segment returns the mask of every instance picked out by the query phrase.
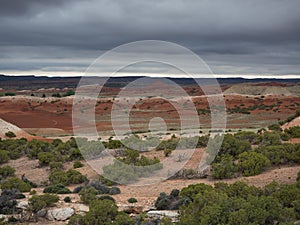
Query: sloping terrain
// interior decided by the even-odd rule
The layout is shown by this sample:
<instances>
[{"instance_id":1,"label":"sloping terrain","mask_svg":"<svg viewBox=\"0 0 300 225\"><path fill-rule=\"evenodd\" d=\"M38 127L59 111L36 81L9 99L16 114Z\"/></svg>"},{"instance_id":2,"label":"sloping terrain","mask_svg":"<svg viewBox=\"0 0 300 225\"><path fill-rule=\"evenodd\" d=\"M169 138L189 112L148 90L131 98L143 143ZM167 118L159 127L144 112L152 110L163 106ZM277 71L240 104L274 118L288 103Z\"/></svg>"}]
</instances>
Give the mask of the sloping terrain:
<instances>
[{"instance_id":1,"label":"sloping terrain","mask_svg":"<svg viewBox=\"0 0 300 225\"><path fill-rule=\"evenodd\" d=\"M289 128L292 127L296 126L300 126L300 117L298 117L289 122L284 124L281 128L284 130Z\"/></svg>"},{"instance_id":2,"label":"sloping terrain","mask_svg":"<svg viewBox=\"0 0 300 225\"><path fill-rule=\"evenodd\" d=\"M7 138L5 134L5 133L9 132L9 131L14 133L16 136L16 138L32 138L32 136L20 128L12 124L7 122L0 118L0 137L3 138Z\"/></svg>"}]
</instances>

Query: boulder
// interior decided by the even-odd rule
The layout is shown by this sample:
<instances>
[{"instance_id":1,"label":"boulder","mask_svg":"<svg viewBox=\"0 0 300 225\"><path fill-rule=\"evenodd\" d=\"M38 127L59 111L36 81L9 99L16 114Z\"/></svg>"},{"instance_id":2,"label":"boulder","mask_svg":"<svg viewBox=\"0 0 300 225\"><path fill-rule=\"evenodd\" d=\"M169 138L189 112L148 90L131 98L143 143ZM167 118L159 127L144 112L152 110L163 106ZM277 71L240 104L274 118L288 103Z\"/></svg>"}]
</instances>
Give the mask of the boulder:
<instances>
[{"instance_id":1,"label":"boulder","mask_svg":"<svg viewBox=\"0 0 300 225\"><path fill-rule=\"evenodd\" d=\"M38 210L37 215L39 217L45 217L47 213L47 209L43 209L39 211Z\"/></svg>"},{"instance_id":2,"label":"boulder","mask_svg":"<svg viewBox=\"0 0 300 225\"><path fill-rule=\"evenodd\" d=\"M47 219L52 221L55 220L60 221L64 221L70 218L75 213L74 209L70 208L59 208L57 209L49 209L47 212L46 217Z\"/></svg>"},{"instance_id":3,"label":"boulder","mask_svg":"<svg viewBox=\"0 0 300 225\"><path fill-rule=\"evenodd\" d=\"M29 205L28 201L20 201L19 203L18 201L17 208L23 209L26 209Z\"/></svg>"},{"instance_id":4,"label":"boulder","mask_svg":"<svg viewBox=\"0 0 300 225\"><path fill-rule=\"evenodd\" d=\"M147 216L152 219L162 219L163 217L167 217L171 219L173 223L174 222L178 222L178 219L179 215L178 211L174 210L155 210L147 212Z\"/></svg>"}]
</instances>

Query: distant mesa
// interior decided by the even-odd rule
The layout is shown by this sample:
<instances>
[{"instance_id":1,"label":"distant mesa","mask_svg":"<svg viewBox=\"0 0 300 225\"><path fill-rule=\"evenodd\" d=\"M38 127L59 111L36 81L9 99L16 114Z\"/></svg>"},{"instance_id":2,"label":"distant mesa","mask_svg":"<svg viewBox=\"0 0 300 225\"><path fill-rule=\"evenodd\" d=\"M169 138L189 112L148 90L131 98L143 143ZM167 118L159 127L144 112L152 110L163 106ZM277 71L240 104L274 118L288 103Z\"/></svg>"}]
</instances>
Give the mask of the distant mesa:
<instances>
[{"instance_id":1,"label":"distant mesa","mask_svg":"<svg viewBox=\"0 0 300 225\"><path fill-rule=\"evenodd\" d=\"M299 94L294 87L295 86L283 86L279 84L268 85L258 84L236 84L229 87L226 91L225 89L224 94L231 94L252 95L275 95L280 96L278 95L285 96L298 96Z\"/></svg>"}]
</instances>

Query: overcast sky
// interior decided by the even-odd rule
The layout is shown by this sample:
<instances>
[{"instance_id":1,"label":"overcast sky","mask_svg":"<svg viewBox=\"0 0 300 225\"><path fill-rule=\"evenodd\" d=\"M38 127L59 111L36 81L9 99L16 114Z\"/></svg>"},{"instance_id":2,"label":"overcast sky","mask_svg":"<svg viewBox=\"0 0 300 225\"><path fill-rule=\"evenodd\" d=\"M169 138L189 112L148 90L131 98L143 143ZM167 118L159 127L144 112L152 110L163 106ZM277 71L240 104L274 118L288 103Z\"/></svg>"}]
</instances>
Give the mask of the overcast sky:
<instances>
[{"instance_id":1,"label":"overcast sky","mask_svg":"<svg viewBox=\"0 0 300 225\"><path fill-rule=\"evenodd\" d=\"M150 0L0 0L0 73L5 74L65 75L82 75L88 66L100 55L106 51L125 43L142 40L160 40L174 42L190 49L200 56L209 65L213 73L227 76L236 75L277 76L281 78L288 77L300 77L300 0ZM144 67L146 73L154 70Z\"/></svg>"}]
</instances>

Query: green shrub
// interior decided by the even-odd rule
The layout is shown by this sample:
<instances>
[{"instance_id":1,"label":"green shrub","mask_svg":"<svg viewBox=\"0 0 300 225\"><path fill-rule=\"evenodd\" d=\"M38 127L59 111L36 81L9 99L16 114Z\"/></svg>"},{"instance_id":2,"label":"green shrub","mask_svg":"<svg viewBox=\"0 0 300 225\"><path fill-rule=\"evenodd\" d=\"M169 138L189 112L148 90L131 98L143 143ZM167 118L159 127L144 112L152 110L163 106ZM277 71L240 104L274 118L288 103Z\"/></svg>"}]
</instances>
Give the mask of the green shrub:
<instances>
[{"instance_id":1,"label":"green shrub","mask_svg":"<svg viewBox=\"0 0 300 225\"><path fill-rule=\"evenodd\" d=\"M140 156L139 151L135 150L128 149L124 151L124 157L120 157L118 160L114 160L113 164L104 166L103 169L104 175L105 177L118 183L129 183L138 180L139 177L147 177L156 170L161 170L163 165L160 162L158 158L154 157L155 158L150 159L144 156Z\"/></svg>"},{"instance_id":2,"label":"green shrub","mask_svg":"<svg viewBox=\"0 0 300 225\"><path fill-rule=\"evenodd\" d=\"M115 217L114 224L119 225L131 225L135 224L134 221L130 216L129 218L129 215L124 212L118 212L118 215Z\"/></svg>"},{"instance_id":3,"label":"green shrub","mask_svg":"<svg viewBox=\"0 0 300 225\"><path fill-rule=\"evenodd\" d=\"M82 160L83 158L83 157L80 150L77 148L72 148L69 153L69 161L76 160Z\"/></svg>"},{"instance_id":4,"label":"green shrub","mask_svg":"<svg viewBox=\"0 0 300 225\"><path fill-rule=\"evenodd\" d=\"M95 200L90 203L90 209L88 213L86 214L84 219L86 224L93 224L97 225L104 224L109 224L113 222L118 214L117 206L111 201L107 200Z\"/></svg>"},{"instance_id":5,"label":"green shrub","mask_svg":"<svg viewBox=\"0 0 300 225\"><path fill-rule=\"evenodd\" d=\"M62 184L67 185L69 184L67 175L66 174L64 171L55 171L50 173L49 178L50 183L54 185L58 184Z\"/></svg>"},{"instance_id":6,"label":"green shrub","mask_svg":"<svg viewBox=\"0 0 300 225\"><path fill-rule=\"evenodd\" d=\"M290 127L290 128L285 130L285 133L289 135L289 137L294 138L300 138L300 126L293 126L295 127Z\"/></svg>"},{"instance_id":7,"label":"green shrub","mask_svg":"<svg viewBox=\"0 0 300 225\"><path fill-rule=\"evenodd\" d=\"M12 92L7 92L3 95L8 96L15 96L16 94Z\"/></svg>"},{"instance_id":8,"label":"green shrub","mask_svg":"<svg viewBox=\"0 0 300 225\"><path fill-rule=\"evenodd\" d=\"M62 163L60 162L50 162L49 164L51 172L56 172L63 171L64 169L64 167Z\"/></svg>"},{"instance_id":9,"label":"green shrub","mask_svg":"<svg viewBox=\"0 0 300 225\"><path fill-rule=\"evenodd\" d=\"M109 193L107 194L114 195L122 193L121 192L119 188L117 187L112 187L109 189Z\"/></svg>"},{"instance_id":10,"label":"green shrub","mask_svg":"<svg viewBox=\"0 0 300 225\"><path fill-rule=\"evenodd\" d=\"M117 184L115 182L110 180L106 178L102 175L100 175L99 180L100 182L108 186L113 186L111 185Z\"/></svg>"},{"instance_id":11,"label":"green shrub","mask_svg":"<svg viewBox=\"0 0 300 225\"><path fill-rule=\"evenodd\" d=\"M36 188L37 186L38 185L34 183L25 177L25 174L23 174L21 178L24 183L25 181L25 183L30 185L32 188Z\"/></svg>"},{"instance_id":12,"label":"green shrub","mask_svg":"<svg viewBox=\"0 0 300 225\"><path fill-rule=\"evenodd\" d=\"M70 194L71 192L70 190L63 185L61 184L56 184L58 185L54 185L46 187L43 192L46 193L62 194Z\"/></svg>"},{"instance_id":13,"label":"green shrub","mask_svg":"<svg viewBox=\"0 0 300 225\"><path fill-rule=\"evenodd\" d=\"M103 171L105 175L105 177L108 177L109 179L119 183L130 183L130 182L138 180L138 176L135 172L133 168L133 166L123 163L118 160L114 160L114 162L112 165L108 165L103 167Z\"/></svg>"},{"instance_id":14,"label":"green shrub","mask_svg":"<svg viewBox=\"0 0 300 225\"><path fill-rule=\"evenodd\" d=\"M80 198L83 203L85 204L89 204L90 202L95 200L96 196L98 193L98 192L95 188L91 187L87 187L89 188L82 188L82 189L79 193Z\"/></svg>"},{"instance_id":15,"label":"green shrub","mask_svg":"<svg viewBox=\"0 0 300 225\"><path fill-rule=\"evenodd\" d=\"M248 141L252 144L255 145L259 144L261 142L262 138L258 133L256 133L248 131L240 131L236 133L235 132L234 137L237 138L239 140Z\"/></svg>"},{"instance_id":16,"label":"green shrub","mask_svg":"<svg viewBox=\"0 0 300 225\"><path fill-rule=\"evenodd\" d=\"M224 155L223 157L222 155L220 162L216 163L212 163L212 174L211 174L214 179L225 179L232 178L234 174L237 170L236 166L234 163L234 159L232 156L228 155Z\"/></svg>"},{"instance_id":17,"label":"green shrub","mask_svg":"<svg viewBox=\"0 0 300 225\"><path fill-rule=\"evenodd\" d=\"M261 145L267 146L270 145L280 145L281 143L281 141L280 134L279 134L276 132L264 132L264 134L262 136L262 140Z\"/></svg>"},{"instance_id":18,"label":"green shrub","mask_svg":"<svg viewBox=\"0 0 300 225\"><path fill-rule=\"evenodd\" d=\"M291 136L289 134L285 133L280 133L280 137L282 141L286 141L290 140Z\"/></svg>"},{"instance_id":19,"label":"green shrub","mask_svg":"<svg viewBox=\"0 0 300 225\"><path fill-rule=\"evenodd\" d=\"M11 214L16 213L20 213L20 209L19 211L17 207L17 203L16 199L19 199L20 195L19 197L20 193L16 190L15 189L13 190L2 190L0 197L0 214L8 215Z\"/></svg>"},{"instance_id":20,"label":"green shrub","mask_svg":"<svg viewBox=\"0 0 300 225\"><path fill-rule=\"evenodd\" d=\"M245 152L239 155L238 157L239 159L238 166L240 170L243 174L245 176L251 176L259 174L263 171L270 165L270 160L262 154L251 151L252 152Z\"/></svg>"},{"instance_id":21,"label":"green shrub","mask_svg":"<svg viewBox=\"0 0 300 225\"><path fill-rule=\"evenodd\" d=\"M165 157L167 157L171 155L172 151L171 149L165 149L164 152Z\"/></svg>"},{"instance_id":22,"label":"green shrub","mask_svg":"<svg viewBox=\"0 0 300 225\"><path fill-rule=\"evenodd\" d=\"M52 148L51 144L43 141L37 140L33 140L29 142L28 141L26 148L27 148L26 153L29 158L35 159L37 158L39 153L42 152L49 152L53 149Z\"/></svg>"},{"instance_id":23,"label":"green shrub","mask_svg":"<svg viewBox=\"0 0 300 225\"><path fill-rule=\"evenodd\" d=\"M122 212L118 212L117 207L113 201L109 200L95 200L89 204L90 208L89 212L85 215L83 216L79 215L75 215L70 218L69 225L86 225L90 224L97 225L103 225L107 224L108 225L112 224L119 225L131 225L135 224L134 220L127 215L126 213Z\"/></svg>"},{"instance_id":24,"label":"green shrub","mask_svg":"<svg viewBox=\"0 0 300 225\"><path fill-rule=\"evenodd\" d=\"M9 161L9 152L4 150L0 150L0 164L5 163Z\"/></svg>"},{"instance_id":25,"label":"green shrub","mask_svg":"<svg viewBox=\"0 0 300 225\"><path fill-rule=\"evenodd\" d=\"M51 172L49 176L49 180L53 185L58 184L68 185L73 184L79 184L84 182L87 181L87 178L79 172L71 169L66 172L62 171L57 171Z\"/></svg>"},{"instance_id":26,"label":"green shrub","mask_svg":"<svg viewBox=\"0 0 300 225\"><path fill-rule=\"evenodd\" d=\"M5 136L11 138L12 138L16 137L15 133L11 131L9 131L5 133Z\"/></svg>"},{"instance_id":27,"label":"green shrub","mask_svg":"<svg viewBox=\"0 0 300 225\"><path fill-rule=\"evenodd\" d=\"M163 217L160 222L160 225L173 225L174 224L171 219L172 218L167 217Z\"/></svg>"},{"instance_id":28,"label":"green shrub","mask_svg":"<svg viewBox=\"0 0 300 225\"><path fill-rule=\"evenodd\" d=\"M73 165L73 167L74 169L83 167L84 165L79 161L75 161Z\"/></svg>"},{"instance_id":29,"label":"green shrub","mask_svg":"<svg viewBox=\"0 0 300 225\"><path fill-rule=\"evenodd\" d=\"M66 96L70 96L75 94L75 91L73 90L69 90L64 94L65 98Z\"/></svg>"},{"instance_id":30,"label":"green shrub","mask_svg":"<svg viewBox=\"0 0 300 225\"><path fill-rule=\"evenodd\" d=\"M294 158L293 154L295 151L295 146L291 144L284 144L280 145L277 145L263 146L256 149L255 151L262 154L268 158L273 165L278 165L287 163L290 161L296 160L298 159Z\"/></svg>"},{"instance_id":31,"label":"green shrub","mask_svg":"<svg viewBox=\"0 0 300 225\"><path fill-rule=\"evenodd\" d=\"M51 97L54 97L61 98L61 97L60 93L55 93L51 95L53 96Z\"/></svg>"},{"instance_id":32,"label":"green shrub","mask_svg":"<svg viewBox=\"0 0 300 225\"><path fill-rule=\"evenodd\" d=\"M161 210L178 210L180 206L181 206L191 201L189 199L185 197L179 196L179 191L174 189L170 194L171 195L168 195L165 193L164 192L160 193L160 194L156 200L155 205L156 209Z\"/></svg>"},{"instance_id":33,"label":"green shrub","mask_svg":"<svg viewBox=\"0 0 300 225\"><path fill-rule=\"evenodd\" d=\"M21 192L30 192L31 188L31 185L16 177L12 177L5 180L1 183L1 188L4 189L16 189L20 191Z\"/></svg>"},{"instance_id":34,"label":"green shrub","mask_svg":"<svg viewBox=\"0 0 300 225\"><path fill-rule=\"evenodd\" d=\"M246 139L244 140L240 140L236 137L230 134L226 134L224 137L219 153L219 155L224 154L228 154L234 157L238 156L240 153L249 151L251 150L251 146L250 142Z\"/></svg>"},{"instance_id":35,"label":"green shrub","mask_svg":"<svg viewBox=\"0 0 300 225\"><path fill-rule=\"evenodd\" d=\"M43 166L49 165L50 162L55 161L55 155L53 153L47 152L40 152L37 157L39 161L39 163L42 167Z\"/></svg>"},{"instance_id":36,"label":"green shrub","mask_svg":"<svg viewBox=\"0 0 300 225\"><path fill-rule=\"evenodd\" d=\"M115 203L116 203L115 199L112 197L108 195L100 195L102 196L97 196L97 199L100 200L109 200Z\"/></svg>"},{"instance_id":37,"label":"green shrub","mask_svg":"<svg viewBox=\"0 0 300 225\"><path fill-rule=\"evenodd\" d=\"M32 195L36 195L37 194L36 190L31 190L29 194Z\"/></svg>"},{"instance_id":38,"label":"green shrub","mask_svg":"<svg viewBox=\"0 0 300 225\"><path fill-rule=\"evenodd\" d=\"M181 196L184 197L185 197L193 201L194 199L199 193L202 194L207 191L211 191L213 189L212 186L201 183L199 184L194 184L190 185L187 187L182 189L180 193Z\"/></svg>"},{"instance_id":39,"label":"green shrub","mask_svg":"<svg viewBox=\"0 0 300 225\"><path fill-rule=\"evenodd\" d=\"M71 202L71 198L68 196L64 198L64 202L69 203Z\"/></svg>"},{"instance_id":40,"label":"green shrub","mask_svg":"<svg viewBox=\"0 0 300 225\"><path fill-rule=\"evenodd\" d=\"M80 172L75 170L70 169L66 172L66 176L68 177L68 184L79 184L84 182L88 180L86 176L82 175Z\"/></svg>"},{"instance_id":41,"label":"green shrub","mask_svg":"<svg viewBox=\"0 0 300 225\"><path fill-rule=\"evenodd\" d=\"M47 194L43 194L45 195L36 195L32 196L29 200L29 206L30 210L34 213L36 213L41 210L45 208L53 206L54 204L58 202L59 198L57 195Z\"/></svg>"},{"instance_id":42,"label":"green shrub","mask_svg":"<svg viewBox=\"0 0 300 225\"><path fill-rule=\"evenodd\" d=\"M282 130L279 124L271 124L273 125L269 125L268 128L270 130L281 132Z\"/></svg>"},{"instance_id":43,"label":"green shrub","mask_svg":"<svg viewBox=\"0 0 300 225\"><path fill-rule=\"evenodd\" d=\"M261 224L265 225L270 224L293 224L296 220L296 210L291 203L300 199L299 191L295 190L294 185L289 185L288 187L278 186L269 194L262 189L253 187L241 182L238 182L231 185L223 183L217 183L215 188L205 190L201 193L195 195L194 200L187 205L181 207L179 211L180 215L179 225L190 224L199 224L208 225L227 224L231 225L244 224ZM185 191L192 193L194 190L194 186L188 186Z\"/></svg>"},{"instance_id":44,"label":"green shrub","mask_svg":"<svg viewBox=\"0 0 300 225\"><path fill-rule=\"evenodd\" d=\"M10 166L3 166L5 167L0 167L0 177L5 178L15 176L15 169Z\"/></svg>"},{"instance_id":45,"label":"green shrub","mask_svg":"<svg viewBox=\"0 0 300 225\"><path fill-rule=\"evenodd\" d=\"M137 199L133 198L129 198L127 201L130 203L136 203L137 201Z\"/></svg>"},{"instance_id":46,"label":"green shrub","mask_svg":"<svg viewBox=\"0 0 300 225\"><path fill-rule=\"evenodd\" d=\"M68 225L85 225L84 216L82 215L76 215L76 214L72 216L71 217L69 220Z\"/></svg>"}]
</instances>

